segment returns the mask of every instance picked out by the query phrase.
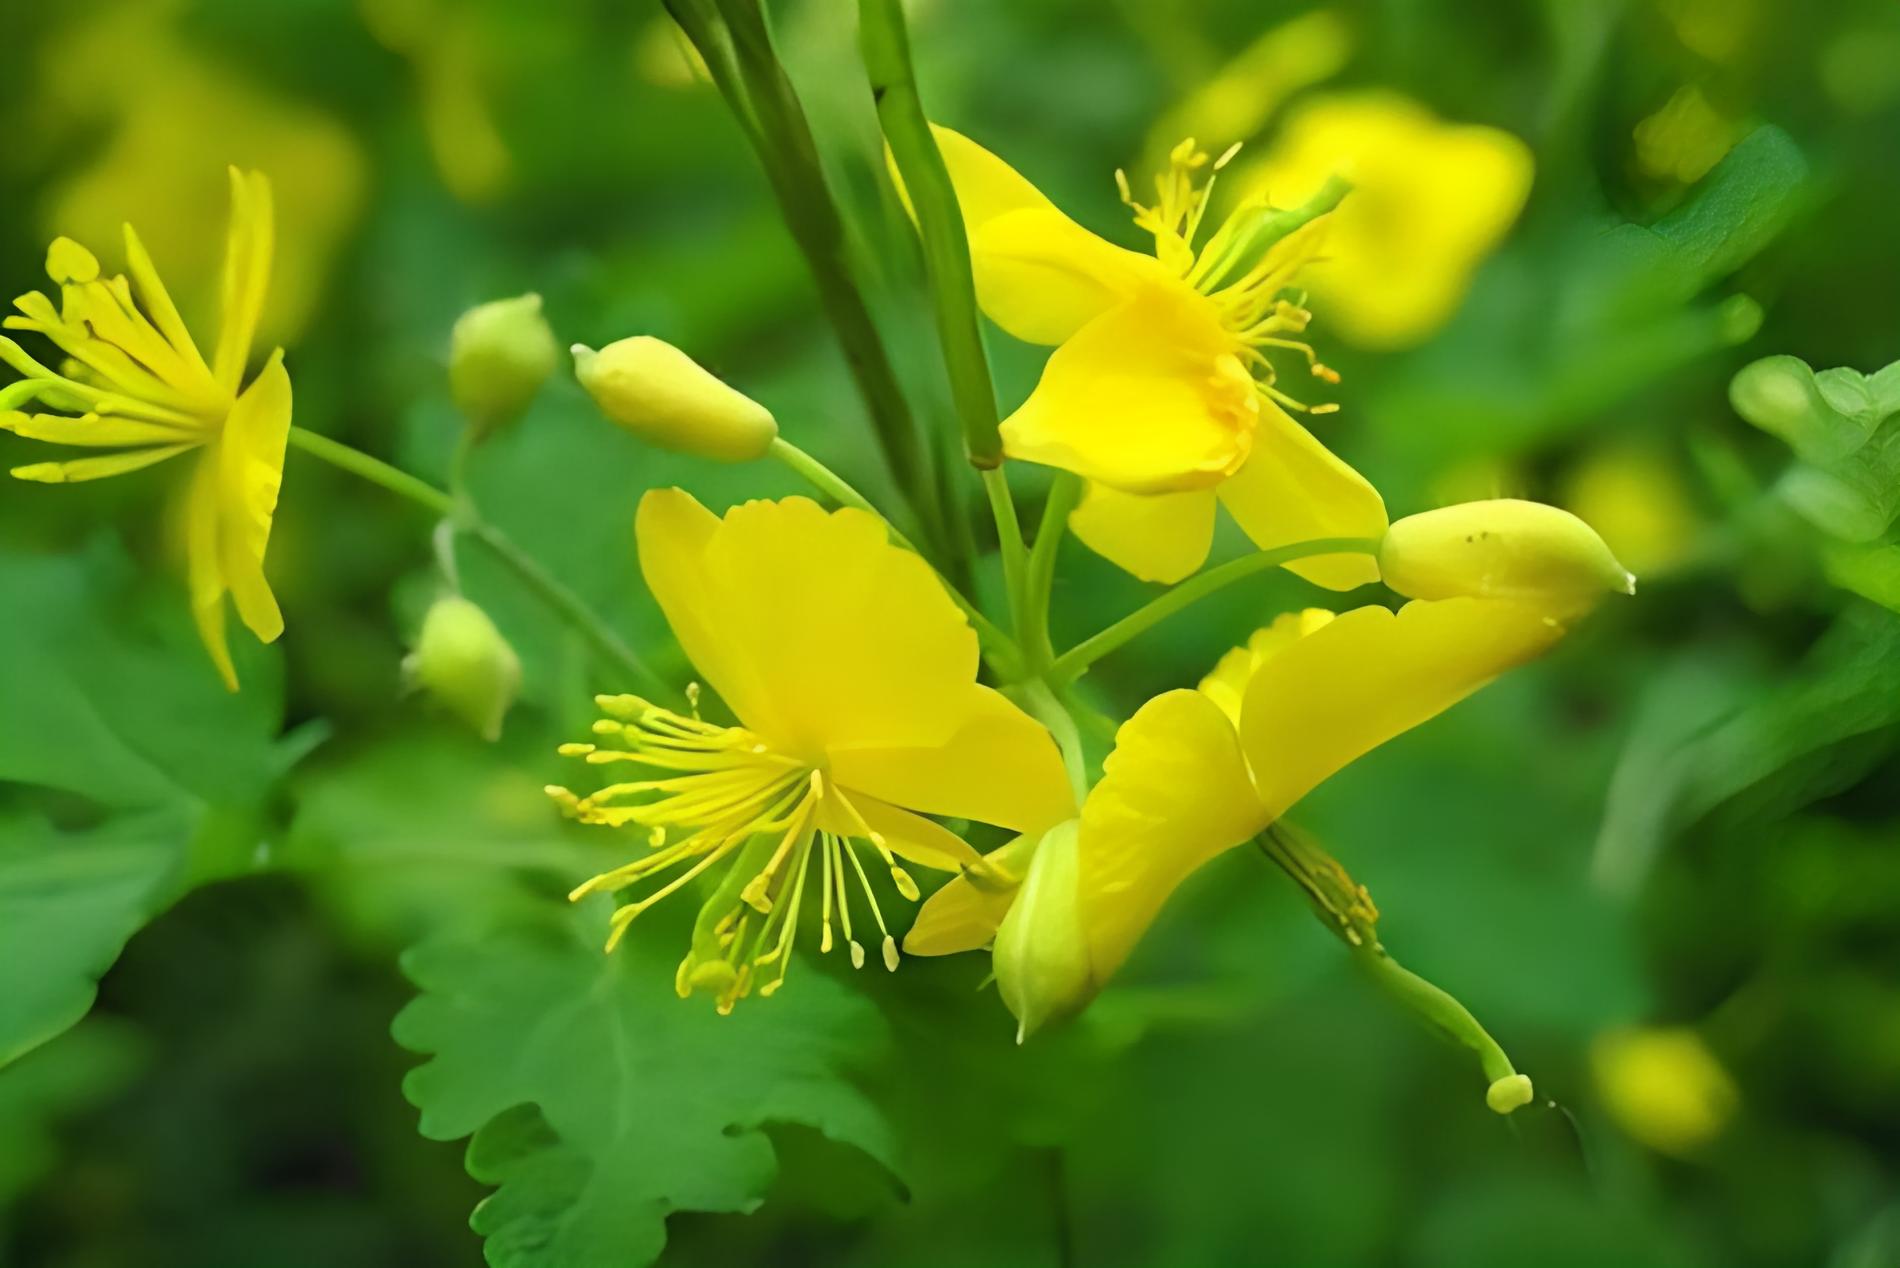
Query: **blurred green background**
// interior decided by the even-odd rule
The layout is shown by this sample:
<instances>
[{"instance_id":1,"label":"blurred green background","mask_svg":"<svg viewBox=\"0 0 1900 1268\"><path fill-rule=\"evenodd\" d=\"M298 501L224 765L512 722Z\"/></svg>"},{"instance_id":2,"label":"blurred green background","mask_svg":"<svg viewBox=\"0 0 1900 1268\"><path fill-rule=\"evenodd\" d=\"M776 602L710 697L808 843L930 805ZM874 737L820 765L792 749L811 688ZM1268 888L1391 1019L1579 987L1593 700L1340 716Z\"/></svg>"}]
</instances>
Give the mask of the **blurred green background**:
<instances>
[{"instance_id":1,"label":"blurred green background","mask_svg":"<svg viewBox=\"0 0 1900 1268\"><path fill-rule=\"evenodd\" d=\"M1500 493L1560 502L1592 521L1643 580L1542 662L1344 772L1296 814L1372 889L1394 954L1462 997L1556 1106L1492 1116L1473 1068L1378 998L1259 854L1237 850L1194 879L1083 1022L1018 1050L981 956L911 962L888 978L812 958L783 993L722 1020L669 992L684 912L654 913L611 961L560 897L611 846L559 824L539 791L592 713L584 651L487 560L467 560L468 586L523 656L526 684L500 743L486 746L400 690L399 660L434 589L426 518L293 451L269 564L290 628L278 648L238 640L244 694L225 697L191 634L159 515L170 472L0 496L0 1060L0 1263L35 1268L363 1265L896 1264L1894 1265L1900 1250L1900 547L1831 539L1784 496L1790 450L1730 408L1729 378L1769 353L1872 373L1900 355L1900 12L1887 0L1391 0L1333 4L935 0L912 7L917 72L931 114L1000 151L1086 225L1135 246L1110 173L1142 174L1181 136L1268 153L1314 102L1380 91L1521 138L1535 158L1527 204L1426 329L1356 344L1330 325L1322 285L1311 338L1345 378L1321 435L1378 484L1395 514ZM299 423L440 479L459 425L444 379L449 325L471 303L535 289L562 343L660 334L772 408L790 437L874 493L885 487L860 404L752 153L657 4L493 0L76 0L4 9L11 91L0 100L0 277L31 290L55 233L105 246L133 219L189 310L216 274L228 162L262 167L279 193L279 271L264 338L288 345ZM558 374L521 424L474 456L484 509L615 620L669 677L687 673L637 575L630 522L643 489L677 482L715 506L796 488L776 467L722 468L640 447ZM845 0L783 0L771 15L850 225L852 258L921 417L952 427L914 248L881 176L878 136ZM1088 687L1111 714L1194 678L1265 617L1324 596L1281 575L1232 589L1102 663ZM1057 641L1078 639L1140 604L1149 590L1070 543L1058 579ZM1854 486L1884 508L1899 488L1877 406ZM990 332L1003 404L1023 399L1044 354ZM1429 191L1398 192L1401 217L1430 217ZM40 454L4 437L8 466Z\"/></svg>"}]
</instances>

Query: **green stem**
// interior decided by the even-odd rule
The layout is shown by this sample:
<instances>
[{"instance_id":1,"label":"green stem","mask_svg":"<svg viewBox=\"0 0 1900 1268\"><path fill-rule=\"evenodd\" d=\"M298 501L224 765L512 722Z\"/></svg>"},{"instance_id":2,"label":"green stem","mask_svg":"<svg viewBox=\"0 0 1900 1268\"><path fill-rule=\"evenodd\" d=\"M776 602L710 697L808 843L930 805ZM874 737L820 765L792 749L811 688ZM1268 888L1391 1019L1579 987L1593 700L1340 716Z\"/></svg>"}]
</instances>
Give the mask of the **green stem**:
<instances>
[{"instance_id":1,"label":"green stem","mask_svg":"<svg viewBox=\"0 0 1900 1268\"><path fill-rule=\"evenodd\" d=\"M289 444L340 469L371 482L434 513L482 543L515 574L521 582L579 633L607 664L660 698L671 699L676 694L582 599L550 573L501 530L483 520L471 500L459 499L393 466L349 446L293 425Z\"/></svg>"},{"instance_id":2,"label":"green stem","mask_svg":"<svg viewBox=\"0 0 1900 1268\"><path fill-rule=\"evenodd\" d=\"M1071 473L1058 471L1050 489L1025 571L1023 601L1026 626L1022 636L1024 649L1038 667L1047 668L1054 660L1049 621L1056 558L1069 516L1082 496L1083 480Z\"/></svg>"},{"instance_id":3,"label":"green stem","mask_svg":"<svg viewBox=\"0 0 1900 1268\"><path fill-rule=\"evenodd\" d=\"M1078 805L1085 799L1088 787L1085 755L1076 721L1048 684L1042 678L1030 677L1017 685L1028 712L1049 730L1058 747Z\"/></svg>"},{"instance_id":4,"label":"green stem","mask_svg":"<svg viewBox=\"0 0 1900 1268\"><path fill-rule=\"evenodd\" d=\"M1071 648L1055 660L1048 676L1057 683L1072 681L1102 657L1114 651L1168 617L1227 586L1252 575L1309 557L1347 553L1376 554L1381 544L1374 538L1326 538L1311 540L1247 555L1209 570L1175 586L1140 609Z\"/></svg>"},{"instance_id":5,"label":"green stem","mask_svg":"<svg viewBox=\"0 0 1900 1268\"><path fill-rule=\"evenodd\" d=\"M924 109L915 79L901 0L859 0L860 44L880 123L923 241L926 273L935 303L939 338L970 461L980 468L994 468L1002 462L1002 451L993 386L978 319L968 239L956 193Z\"/></svg>"},{"instance_id":6,"label":"green stem","mask_svg":"<svg viewBox=\"0 0 1900 1268\"><path fill-rule=\"evenodd\" d=\"M674 0L672 12L689 14L682 28L706 58L765 171L787 225L814 278L820 303L840 342L887 464L932 547L942 553L949 542L928 457L890 358L846 258L844 225L825 179L815 141L793 85L779 58L758 0L714 0L710 10L704 0Z\"/></svg>"},{"instance_id":7,"label":"green stem","mask_svg":"<svg viewBox=\"0 0 1900 1268\"><path fill-rule=\"evenodd\" d=\"M422 480L365 453L293 424L289 438L290 445L411 501L442 517L453 518L461 510L454 497Z\"/></svg>"},{"instance_id":8,"label":"green stem","mask_svg":"<svg viewBox=\"0 0 1900 1268\"><path fill-rule=\"evenodd\" d=\"M1020 523L1007 480L1002 469L998 467L983 470L981 476L996 526L1011 620L1019 639L1022 633L1023 590L1026 555Z\"/></svg>"},{"instance_id":9,"label":"green stem","mask_svg":"<svg viewBox=\"0 0 1900 1268\"><path fill-rule=\"evenodd\" d=\"M874 505L851 485L816 458L780 436L773 441L769 453L826 496L839 503L866 512L883 522L894 543L928 560L906 536L880 514ZM1022 665L1021 651L1009 636L991 621L964 595L941 574L937 574L945 592L970 621L994 661L999 660L998 671L1008 677L1019 676Z\"/></svg>"},{"instance_id":10,"label":"green stem","mask_svg":"<svg viewBox=\"0 0 1900 1268\"><path fill-rule=\"evenodd\" d=\"M1465 1006L1445 991L1402 966L1386 952L1376 932L1379 913L1370 896L1331 855L1310 838L1276 822L1256 840L1261 850L1299 886L1321 921L1346 944L1354 960L1386 994L1415 1014L1444 1039L1473 1051L1489 1086L1487 1099L1498 1112L1507 1113L1525 1101L1514 1097L1501 1104L1492 1100L1500 1082L1518 1075L1508 1056Z\"/></svg>"}]
</instances>

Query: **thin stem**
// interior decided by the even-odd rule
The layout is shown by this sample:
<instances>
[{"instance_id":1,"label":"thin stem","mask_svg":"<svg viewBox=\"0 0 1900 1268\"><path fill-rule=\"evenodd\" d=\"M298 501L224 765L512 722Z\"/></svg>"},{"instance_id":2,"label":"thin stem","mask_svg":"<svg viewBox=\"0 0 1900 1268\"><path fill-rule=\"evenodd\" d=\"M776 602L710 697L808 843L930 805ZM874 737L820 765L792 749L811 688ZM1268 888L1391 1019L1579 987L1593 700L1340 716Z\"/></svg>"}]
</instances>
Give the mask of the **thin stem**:
<instances>
[{"instance_id":1,"label":"thin stem","mask_svg":"<svg viewBox=\"0 0 1900 1268\"><path fill-rule=\"evenodd\" d=\"M1025 571L1023 605L1027 627L1023 634L1024 649L1039 667L1047 667L1054 659L1049 620L1056 558L1069 516L1082 497L1083 481L1072 473L1058 471L1050 489Z\"/></svg>"},{"instance_id":2,"label":"thin stem","mask_svg":"<svg viewBox=\"0 0 1900 1268\"><path fill-rule=\"evenodd\" d=\"M461 508L451 495L391 465L353 448L293 424L288 441L294 447L409 500L442 517L454 517Z\"/></svg>"},{"instance_id":3,"label":"thin stem","mask_svg":"<svg viewBox=\"0 0 1900 1268\"><path fill-rule=\"evenodd\" d=\"M603 659L640 684L643 691L671 701L679 694L655 673L573 590L562 583L500 529L478 520L467 526L467 532L513 571L521 582L567 621Z\"/></svg>"},{"instance_id":4,"label":"thin stem","mask_svg":"<svg viewBox=\"0 0 1900 1268\"><path fill-rule=\"evenodd\" d=\"M957 196L923 106L914 73L901 0L859 0L860 44L880 122L923 241L926 272L935 304L940 343L970 462L982 469L1000 465L1002 453L994 391L977 312L968 239Z\"/></svg>"},{"instance_id":5,"label":"thin stem","mask_svg":"<svg viewBox=\"0 0 1900 1268\"><path fill-rule=\"evenodd\" d=\"M1078 806L1086 796L1088 785L1085 756L1079 731L1073 717L1048 684L1042 678L1030 677L1017 686L1028 712L1049 730L1059 748Z\"/></svg>"},{"instance_id":6,"label":"thin stem","mask_svg":"<svg viewBox=\"0 0 1900 1268\"><path fill-rule=\"evenodd\" d=\"M1174 587L1141 608L1060 655L1051 667L1049 677L1057 683L1072 681L1102 657L1114 651L1168 617L1227 586L1252 575L1309 557L1346 553L1377 554L1379 541L1365 538L1323 538L1254 553L1206 571Z\"/></svg>"},{"instance_id":7,"label":"thin stem","mask_svg":"<svg viewBox=\"0 0 1900 1268\"><path fill-rule=\"evenodd\" d=\"M1006 591L1012 622L1020 639L1022 633L1023 589L1026 558L1024 542L1016 509L1003 470L999 467L983 470L981 475L997 530Z\"/></svg>"},{"instance_id":8,"label":"thin stem","mask_svg":"<svg viewBox=\"0 0 1900 1268\"><path fill-rule=\"evenodd\" d=\"M816 458L780 436L773 440L769 453L827 497L841 504L866 512L883 522L893 542L904 549L929 560L903 533L885 519L872 503L847 482ZM1022 652L1010 637L990 620L964 595L941 574L937 574L945 592L970 621L985 647L999 663L998 671L1011 678L1021 674Z\"/></svg>"},{"instance_id":9,"label":"thin stem","mask_svg":"<svg viewBox=\"0 0 1900 1268\"><path fill-rule=\"evenodd\" d=\"M409 500L435 514L482 542L532 591L588 641L606 662L648 691L670 700L676 694L581 598L552 575L501 530L483 521L473 502L459 499L393 466L349 446L293 425L289 440L294 447Z\"/></svg>"},{"instance_id":10,"label":"thin stem","mask_svg":"<svg viewBox=\"0 0 1900 1268\"><path fill-rule=\"evenodd\" d=\"M1387 953L1377 934L1378 911L1369 894L1318 842L1278 822L1257 837L1259 848L1299 886L1321 921L1348 946L1355 962L1393 999L1404 1006L1445 1039L1472 1050L1491 1089L1518 1074L1507 1055L1465 1006L1444 990L1403 967ZM1522 1099L1491 1106L1503 1114L1523 1103Z\"/></svg>"}]
</instances>

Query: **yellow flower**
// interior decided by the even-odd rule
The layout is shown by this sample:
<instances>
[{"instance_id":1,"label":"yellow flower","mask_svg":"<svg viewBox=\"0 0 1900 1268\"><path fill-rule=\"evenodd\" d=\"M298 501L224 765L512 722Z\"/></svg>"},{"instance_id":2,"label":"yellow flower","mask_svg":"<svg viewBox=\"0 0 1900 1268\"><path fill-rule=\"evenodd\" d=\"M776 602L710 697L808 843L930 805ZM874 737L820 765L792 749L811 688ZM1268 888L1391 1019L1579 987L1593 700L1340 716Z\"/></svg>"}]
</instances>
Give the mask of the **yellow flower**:
<instances>
[{"instance_id":1,"label":"yellow flower","mask_svg":"<svg viewBox=\"0 0 1900 1268\"><path fill-rule=\"evenodd\" d=\"M1631 1027L1600 1034L1590 1047L1591 1068L1607 1111L1630 1136L1653 1149L1676 1156L1689 1156L1720 1134L1737 1111L1741 1096L1732 1078L1693 1029L1682 1027Z\"/></svg>"},{"instance_id":2,"label":"yellow flower","mask_svg":"<svg viewBox=\"0 0 1900 1268\"><path fill-rule=\"evenodd\" d=\"M1213 177L1233 151L1212 162L1189 141L1176 148L1153 207L1137 205L1122 178L1123 197L1156 244L1152 256L1116 246L1077 225L1005 162L956 132L937 128L937 136L966 221L978 302L1009 333L1028 342L1056 345L1034 392L1001 426L1007 455L1070 470L1090 482L1070 525L1088 546L1144 580L1175 581L1196 571L1209 552L1218 501L1262 549L1320 537L1378 537L1386 523L1383 503L1371 485L1327 450L1282 407L1305 408L1277 386L1271 351L1291 352L1324 381L1337 379L1297 337L1311 317L1287 292L1319 247L1325 220L1270 209L1263 199L1250 199L1197 247ZM1305 559L1289 567L1320 584L1344 590L1377 579L1372 562L1358 554Z\"/></svg>"},{"instance_id":3,"label":"yellow flower","mask_svg":"<svg viewBox=\"0 0 1900 1268\"><path fill-rule=\"evenodd\" d=\"M1172 690L1149 701L1118 731L1116 746L1081 811L1073 898L1088 971L1049 975L1080 998L1029 1000L1028 1015L1042 1017L1073 1011L1117 970L1177 886L1205 862L1260 833L1321 782L1366 752L1443 711L1505 671L1542 653L1563 630L1538 606L1504 600L1458 598L1410 603L1397 613L1372 605L1337 615L1317 608L1284 615L1223 658L1196 690ZM981 947L1010 909L1008 881L1026 870L1013 858L951 880L922 910L905 947L918 955ZM997 870L1005 873L1005 885L989 882ZM1052 930L1068 923L1050 916Z\"/></svg>"},{"instance_id":4,"label":"yellow flower","mask_svg":"<svg viewBox=\"0 0 1900 1268\"><path fill-rule=\"evenodd\" d=\"M924 561L891 545L881 521L853 509L827 513L806 498L749 502L717 518L680 490L659 490L643 498L636 526L643 573L686 654L739 720L727 727L630 696L602 697L595 742L563 746L592 764L630 762L651 771L583 797L557 787L549 792L583 822L645 828L651 852L584 883L573 896L620 889L673 872L663 884L614 913L609 950L643 910L722 864L722 880L703 907L675 984L681 995L710 990L723 1013L755 988L767 996L782 983L804 903L820 907L822 952L832 949L834 913L855 965L864 963L847 892L856 883L879 933L886 967L896 968L897 952L869 880L865 859L887 867L900 894L914 901L918 887L896 860L953 872L981 861L969 844L922 815L954 816L1036 833L1074 815L1073 799L1052 739L1043 728L993 690L976 683L977 639Z\"/></svg>"},{"instance_id":5,"label":"yellow flower","mask_svg":"<svg viewBox=\"0 0 1900 1268\"><path fill-rule=\"evenodd\" d=\"M291 385L278 348L247 388L242 380L271 273L274 234L271 188L261 173L230 171L232 210L223 275L222 322L210 361L200 353L135 230L123 228L129 276L104 277L95 255L69 238L57 238L48 250L47 271L62 292L59 306L38 291L22 296L4 326L41 333L67 358L59 372L38 363L10 339L0 338L0 358L26 377L0 391L0 427L31 439L117 452L13 468L16 478L47 483L74 482L127 473L188 452L196 458L180 502L192 611L201 637L228 688L238 687L226 637L225 595L229 593L244 624L264 643L280 636L284 622L263 570L291 420ZM57 413L28 413L18 408L34 401Z\"/></svg>"},{"instance_id":6,"label":"yellow flower","mask_svg":"<svg viewBox=\"0 0 1900 1268\"><path fill-rule=\"evenodd\" d=\"M1495 128L1446 124L1416 103L1394 93L1374 92L1314 97L1296 109L1262 162L1239 177L1243 190L1270 192L1278 202L1299 201L1337 172L1353 183L1353 193L1333 216L1325 263L1311 271L1311 286L1344 336L1366 347L1398 347L1418 342L1447 321L1463 298L1475 269L1515 221L1527 197L1534 167L1531 151L1516 137Z\"/></svg>"}]
</instances>

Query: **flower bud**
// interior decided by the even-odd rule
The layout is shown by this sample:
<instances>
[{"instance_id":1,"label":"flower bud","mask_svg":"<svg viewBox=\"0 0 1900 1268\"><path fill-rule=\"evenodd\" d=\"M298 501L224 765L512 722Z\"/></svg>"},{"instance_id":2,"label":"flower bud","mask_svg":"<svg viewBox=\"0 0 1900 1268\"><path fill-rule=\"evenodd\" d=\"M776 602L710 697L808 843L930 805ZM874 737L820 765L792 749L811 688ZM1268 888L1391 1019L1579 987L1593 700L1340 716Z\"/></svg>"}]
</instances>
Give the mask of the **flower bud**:
<instances>
[{"instance_id":1,"label":"flower bud","mask_svg":"<svg viewBox=\"0 0 1900 1268\"><path fill-rule=\"evenodd\" d=\"M532 293L475 306L462 314L452 330L449 375L452 398L479 439L516 421L557 365L558 345L542 313L542 297Z\"/></svg>"},{"instance_id":2,"label":"flower bud","mask_svg":"<svg viewBox=\"0 0 1900 1268\"><path fill-rule=\"evenodd\" d=\"M1579 518L1556 507L1515 499L1499 499L1459 504L1403 518L1390 526L1380 553L1381 574L1389 588L1413 599L1441 599L1464 596L1520 600L1546 605L1559 614L1584 610L1606 592L1634 594L1635 578L1617 560L1597 533Z\"/></svg>"},{"instance_id":3,"label":"flower bud","mask_svg":"<svg viewBox=\"0 0 1900 1268\"><path fill-rule=\"evenodd\" d=\"M515 652L482 608L457 594L439 598L426 614L414 651L404 660L404 672L411 685L422 689L487 740L498 740L504 716L516 696L522 668Z\"/></svg>"},{"instance_id":4,"label":"flower bud","mask_svg":"<svg viewBox=\"0 0 1900 1268\"><path fill-rule=\"evenodd\" d=\"M655 337L641 336L620 340L598 351L579 345L573 347L576 377L608 418L645 440L660 447L725 462L744 462L763 456L777 436L777 424L767 409L716 378L677 348Z\"/></svg>"},{"instance_id":5,"label":"flower bud","mask_svg":"<svg viewBox=\"0 0 1900 1268\"><path fill-rule=\"evenodd\" d=\"M996 933L992 963L1000 995L1019 1022L1018 1044L1047 1023L1072 1017L1092 999L1097 989L1080 915L1078 884L1078 822L1070 821L1049 829L1038 845L1016 898Z\"/></svg>"}]
</instances>

